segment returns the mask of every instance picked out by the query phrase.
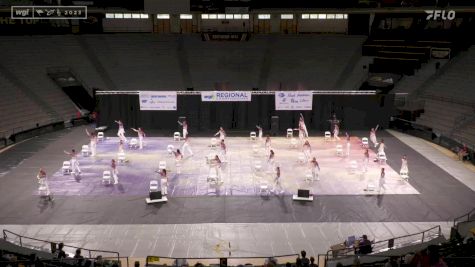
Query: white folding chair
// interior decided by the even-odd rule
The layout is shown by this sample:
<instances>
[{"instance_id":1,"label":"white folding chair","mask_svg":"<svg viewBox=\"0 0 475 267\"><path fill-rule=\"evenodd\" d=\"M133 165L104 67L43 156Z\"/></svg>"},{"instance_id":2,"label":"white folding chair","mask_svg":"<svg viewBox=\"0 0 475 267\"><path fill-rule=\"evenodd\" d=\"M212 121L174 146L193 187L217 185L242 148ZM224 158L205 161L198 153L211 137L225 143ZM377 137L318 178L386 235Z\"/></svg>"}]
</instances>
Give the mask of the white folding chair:
<instances>
[{"instance_id":1,"label":"white folding chair","mask_svg":"<svg viewBox=\"0 0 475 267\"><path fill-rule=\"evenodd\" d=\"M381 152L377 154L377 158L379 162L379 164L385 164L387 160L386 156L384 152Z\"/></svg>"},{"instance_id":2,"label":"white folding chair","mask_svg":"<svg viewBox=\"0 0 475 267\"><path fill-rule=\"evenodd\" d=\"M257 144L253 144L252 146L252 150L254 154L258 154L259 152L259 146Z\"/></svg>"},{"instance_id":3,"label":"white folding chair","mask_svg":"<svg viewBox=\"0 0 475 267\"><path fill-rule=\"evenodd\" d=\"M109 171L103 171L102 181L103 185L105 183L110 184L112 183L112 179L111 172Z\"/></svg>"},{"instance_id":4,"label":"white folding chair","mask_svg":"<svg viewBox=\"0 0 475 267\"><path fill-rule=\"evenodd\" d=\"M174 132L174 133L173 137L174 141L180 141L181 139L181 137L180 132Z\"/></svg>"},{"instance_id":5,"label":"white folding chair","mask_svg":"<svg viewBox=\"0 0 475 267\"><path fill-rule=\"evenodd\" d=\"M149 191L152 192L156 192L160 191L159 188L159 182L156 180L151 180L149 186Z\"/></svg>"},{"instance_id":6,"label":"white folding chair","mask_svg":"<svg viewBox=\"0 0 475 267\"><path fill-rule=\"evenodd\" d=\"M363 147L369 147L369 141L367 137L363 137L362 139L362 143L361 143Z\"/></svg>"},{"instance_id":7,"label":"white folding chair","mask_svg":"<svg viewBox=\"0 0 475 267\"><path fill-rule=\"evenodd\" d=\"M97 136L97 140L100 141L104 141L105 138L104 133L105 132L98 132Z\"/></svg>"},{"instance_id":8,"label":"white folding chair","mask_svg":"<svg viewBox=\"0 0 475 267\"><path fill-rule=\"evenodd\" d=\"M250 140L254 141L254 139L255 141L257 137L256 132L252 131L251 133L250 131Z\"/></svg>"},{"instance_id":9,"label":"white folding chair","mask_svg":"<svg viewBox=\"0 0 475 267\"><path fill-rule=\"evenodd\" d=\"M81 151L82 156L86 157L89 156L90 152L89 147L88 145L83 145Z\"/></svg>"},{"instance_id":10,"label":"white folding chair","mask_svg":"<svg viewBox=\"0 0 475 267\"><path fill-rule=\"evenodd\" d=\"M292 128L288 128L286 133L286 137L288 138L292 138L293 136L293 129Z\"/></svg>"},{"instance_id":11,"label":"white folding chair","mask_svg":"<svg viewBox=\"0 0 475 267\"><path fill-rule=\"evenodd\" d=\"M211 147L213 148L217 147L218 143L217 138L211 138L210 143Z\"/></svg>"},{"instance_id":12,"label":"white folding chair","mask_svg":"<svg viewBox=\"0 0 475 267\"><path fill-rule=\"evenodd\" d=\"M174 148L174 146L172 145L168 145L167 148L168 155L169 153L170 155L173 154Z\"/></svg>"},{"instance_id":13,"label":"white folding chair","mask_svg":"<svg viewBox=\"0 0 475 267\"><path fill-rule=\"evenodd\" d=\"M262 196L266 195L266 196L270 195L270 190L269 186L267 182L264 181L260 183L259 190L260 195Z\"/></svg>"},{"instance_id":14,"label":"white folding chair","mask_svg":"<svg viewBox=\"0 0 475 267\"><path fill-rule=\"evenodd\" d=\"M122 163L126 162L126 156L124 152L119 152L118 155L118 161Z\"/></svg>"},{"instance_id":15,"label":"white folding chair","mask_svg":"<svg viewBox=\"0 0 475 267\"><path fill-rule=\"evenodd\" d=\"M138 147L138 140L136 138L132 138L129 143L129 147L135 149L139 148Z\"/></svg>"},{"instance_id":16,"label":"white folding chair","mask_svg":"<svg viewBox=\"0 0 475 267\"><path fill-rule=\"evenodd\" d=\"M408 173L407 171L401 171L400 174L401 178L406 181L408 181L409 178Z\"/></svg>"},{"instance_id":17,"label":"white folding chair","mask_svg":"<svg viewBox=\"0 0 475 267\"><path fill-rule=\"evenodd\" d=\"M159 169L160 171L166 169L167 166L166 161L159 161Z\"/></svg>"},{"instance_id":18,"label":"white folding chair","mask_svg":"<svg viewBox=\"0 0 475 267\"><path fill-rule=\"evenodd\" d=\"M212 167L211 169L210 167L209 172L207 179L207 182L212 183L218 183L218 176L217 171L215 171Z\"/></svg>"},{"instance_id":19,"label":"white folding chair","mask_svg":"<svg viewBox=\"0 0 475 267\"><path fill-rule=\"evenodd\" d=\"M352 160L351 162L350 160L350 173L353 174L357 172L358 166L357 162L356 160Z\"/></svg>"},{"instance_id":20,"label":"white folding chair","mask_svg":"<svg viewBox=\"0 0 475 267\"><path fill-rule=\"evenodd\" d=\"M311 172L307 172L305 175L304 181L306 182L310 182L309 183L314 181L313 176Z\"/></svg>"},{"instance_id":21,"label":"white folding chair","mask_svg":"<svg viewBox=\"0 0 475 267\"><path fill-rule=\"evenodd\" d=\"M331 139L331 132L329 131L325 131L324 136L324 141L330 141Z\"/></svg>"},{"instance_id":22,"label":"white folding chair","mask_svg":"<svg viewBox=\"0 0 475 267\"><path fill-rule=\"evenodd\" d=\"M298 156L298 162L301 163L306 163L307 160L304 153L299 153Z\"/></svg>"},{"instance_id":23,"label":"white folding chair","mask_svg":"<svg viewBox=\"0 0 475 267\"><path fill-rule=\"evenodd\" d=\"M373 181L369 181L367 185L367 186L366 190L369 191L375 191L376 187Z\"/></svg>"},{"instance_id":24,"label":"white folding chair","mask_svg":"<svg viewBox=\"0 0 475 267\"><path fill-rule=\"evenodd\" d=\"M297 139L292 137L290 140L290 147L292 148L296 148L298 144Z\"/></svg>"},{"instance_id":25,"label":"white folding chair","mask_svg":"<svg viewBox=\"0 0 475 267\"><path fill-rule=\"evenodd\" d=\"M342 145L338 144L337 146L336 144L336 155L339 156L343 156L343 149Z\"/></svg>"},{"instance_id":26,"label":"white folding chair","mask_svg":"<svg viewBox=\"0 0 475 267\"><path fill-rule=\"evenodd\" d=\"M262 165L261 161L258 161L258 160L254 162L254 169L257 173L258 172L262 170Z\"/></svg>"},{"instance_id":27,"label":"white folding chair","mask_svg":"<svg viewBox=\"0 0 475 267\"><path fill-rule=\"evenodd\" d=\"M66 174L70 174L72 171L71 165L70 161L63 161L62 169L63 175Z\"/></svg>"}]
</instances>

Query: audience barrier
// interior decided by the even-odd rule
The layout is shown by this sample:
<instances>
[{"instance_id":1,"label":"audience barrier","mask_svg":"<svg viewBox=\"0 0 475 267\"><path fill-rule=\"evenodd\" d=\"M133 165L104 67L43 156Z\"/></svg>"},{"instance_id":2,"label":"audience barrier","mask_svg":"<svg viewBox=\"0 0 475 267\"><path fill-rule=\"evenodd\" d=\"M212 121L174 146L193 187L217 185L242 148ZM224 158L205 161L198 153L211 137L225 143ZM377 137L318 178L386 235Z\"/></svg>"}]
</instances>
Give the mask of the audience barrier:
<instances>
[{"instance_id":1,"label":"audience barrier","mask_svg":"<svg viewBox=\"0 0 475 267\"><path fill-rule=\"evenodd\" d=\"M175 258L155 256L147 256L146 261L146 266L150 267L173 266L245 266L285 266L286 263L290 263L295 266L296 259L300 256L297 254L293 254L276 256L262 257L236 257L230 256L232 249L225 246L221 249L220 249L218 244L215 249L218 254L222 253L224 257L204 258Z\"/></svg>"},{"instance_id":2,"label":"audience barrier","mask_svg":"<svg viewBox=\"0 0 475 267\"><path fill-rule=\"evenodd\" d=\"M381 255L372 255L375 256L379 256L385 258L390 257L383 254L391 250L424 243L432 240L439 237L442 237L441 228L439 225L434 227L418 233L407 235L402 236L384 240L372 242L372 253ZM345 259L355 257L355 255L358 257L363 256L356 253L357 247L353 246L349 247L345 247L340 249L329 249L325 255L319 255L319 262L324 262L324 265L318 265L321 266L326 266L328 261L331 261ZM366 257L367 254L363 255Z\"/></svg>"},{"instance_id":3,"label":"audience barrier","mask_svg":"<svg viewBox=\"0 0 475 267\"><path fill-rule=\"evenodd\" d=\"M60 242L56 242L38 239L24 236L4 229L3 232L3 239L11 243L19 246L36 250L50 253L54 253L57 247ZM121 256L120 258L119 252L100 250L90 249L74 246L64 244L64 248L63 249L67 255L73 257L77 249L81 250L83 256L87 258L94 259L100 256L103 258L111 259L121 261ZM122 259L126 259L123 256ZM128 264L128 258L127 260L127 266Z\"/></svg>"}]
</instances>

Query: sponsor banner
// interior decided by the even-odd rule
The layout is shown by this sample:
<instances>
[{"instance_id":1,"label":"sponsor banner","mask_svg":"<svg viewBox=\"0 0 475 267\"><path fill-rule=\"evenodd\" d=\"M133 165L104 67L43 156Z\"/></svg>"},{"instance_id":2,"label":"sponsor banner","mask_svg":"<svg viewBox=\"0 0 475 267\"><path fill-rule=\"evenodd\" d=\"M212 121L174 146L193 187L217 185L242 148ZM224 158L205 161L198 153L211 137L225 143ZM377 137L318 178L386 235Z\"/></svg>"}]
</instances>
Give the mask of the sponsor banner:
<instances>
[{"instance_id":1,"label":"sponsor banner","mask_svg":"<svg viewBox=\"0 0 475 267\"><path fill-rule=\"evenodd\" d=\"M177 110L177 95L176 91L139 91L140 110Z\"/></svg>"},{"instance_id":2,"label":"sponsor banner","mask_svg":"<svg viewBox=\"0 0 475 267\"><path fill-rule=\"evenodd\" d=\"M275 104L276 110L312 110L313 96L312 91L275 91Z\"/></svg>"},{"instance_id":3,"label":"sponsor banner","mask_svg":"<svg viewBox=\"0 0 475 267\"><path fill-rule=\"evenodd\" d=\"M251 91L202 91L201 94L201 98L203 102L234 102L247 101L251 101Z\"/></svg>"}]
</instances>

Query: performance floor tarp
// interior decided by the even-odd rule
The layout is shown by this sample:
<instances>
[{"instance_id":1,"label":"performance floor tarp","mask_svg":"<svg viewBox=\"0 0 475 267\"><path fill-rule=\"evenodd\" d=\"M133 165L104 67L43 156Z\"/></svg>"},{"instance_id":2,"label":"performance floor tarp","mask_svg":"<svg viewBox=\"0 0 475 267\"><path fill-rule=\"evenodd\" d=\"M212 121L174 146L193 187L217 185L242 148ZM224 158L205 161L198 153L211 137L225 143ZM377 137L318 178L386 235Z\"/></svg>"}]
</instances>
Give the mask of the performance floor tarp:
<instances>
[{"instance_id":1,"label":"performance floor tarp","mask_svg":"<svg viewBox=\"0 0 475 267\"><path fill-rule=\"evenodd\" d=\"M288 195L267 197L253 196L206 196L170 198L169 203L149 205L145 205L145 196L100 195L56 196L53 202L46 201L31 193L37 188L36 175L39 167L44 167L48 173L55 173L67 157L63 152L73 146L77 149L88 142L82 126L33 138L17 145L0 154L0 224L118 224L191 223L250 223L265 222L269 223L286 222L387 222L446 221L465 213L471 209L475 202L475 193L444 171L388 133L380 132L378 137L385 139L388 164L395 170L399 169L401 155L406 154L410 160L410 184L421 194L415 195L337 195L317 196L313 202L294 202ZM368 134L359 132L351 135L363 136Z\"/></svg>"}]
</instances>

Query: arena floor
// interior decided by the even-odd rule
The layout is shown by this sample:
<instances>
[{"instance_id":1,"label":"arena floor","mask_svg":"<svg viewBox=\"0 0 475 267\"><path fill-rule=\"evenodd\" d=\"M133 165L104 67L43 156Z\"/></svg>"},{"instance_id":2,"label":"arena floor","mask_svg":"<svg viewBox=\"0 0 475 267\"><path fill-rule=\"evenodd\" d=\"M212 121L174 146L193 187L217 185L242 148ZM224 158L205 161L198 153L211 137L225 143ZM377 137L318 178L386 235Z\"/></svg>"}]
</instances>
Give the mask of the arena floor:
<instances>
[{"instance_id":1,"label":"arena floor","mask_svg":"<svg viewBox=\"0 0 475 267\"><path fill-rule=\"evenodd\" d=\"M268 163L263 141L257 140L253 141L246 137L230 137L226 139L227 153L223 157L219 148L212 147L210 137L190 138L189 142L193 152L193 157L185 150L185 158L176 166L174 156L167 152L167 146L172 145L179 149L184 141L175 141L170 137L151 137L146 139L146 145L143 150L129 148L125 150L127 162L119 164L119 184L113 185L102 182L103 170L110 170L110 162L113 158L117 159L118 145L118 137L108 137L97 145L97 154L93 156L79 157L80 167L82 172L80 176L64 175L61 168L49 178L49 187L54 196L98 196L113 195L148 196L150 179L159 179L156 171L160 161L166 162L168 173L168 197L214 196L269 196L273 194L291 195L296 193L298 189L307 189L317 197L323 195L358 195L377 194L380 169L384 166L386 173L385 194L420 194L409 183L402 180L397 172L387 165L372 161L376 156L372 150L370 154L371 161L365 173L363 169L363 156L364 150L361 145L361 139L355 136L351 138L350 154L347 156L346 141L325 141L323 137L313 137L308 139L313 147L312 156L317 157L321 168L318 181L312 181L306 177L311 174L310 165L298 158L303 156L301 145L292 145L289 138L281 137L272 138L272 148L276 155L275 165L281 168L283 193L274 188L275 167ZM208 182L208 178L216 173L216 169L207 165L206 158L218 155L226 162L222 165L220 179L216 182ZM336 144L344 145L343 155L336 155ZM367 191L368 182L376 186L375 191ZM351 169L351 161L356 161L356 168ZM267 185L268 190L261 191L261 185ZM256 164L261 166L256 170Z\"/></svg>"},{"instance_id":2,"label":"arena floor","mask_svg":"<svg viewBox=\"0 0 475 267\"><path fill-rule=\"evenodd\" d=\"M62 151L87 144L88 140L83 126L40 136L16 145L1 153L0 203L9 203L0 207L0 224L139 224L162 223L235 223L284 222L416 222L445 221L465 213L474 207L475 192L453 177L448 173L389 133L382 131L378 136L385 139L389 173L386 194L365 193L366 179L379 178L379 164L371 162L371 169L364 177L359 169L356 174L348 174L347 157L337 157L333 151L335 142L326 143L318 137L311 137L311 143L322 168L320 182L306 183L303 176L308 168L297 162L298 150L289 148L287 139L276 137L274 143L277 161L282 168L282 177L285 193L263 197L257 194L258 179L253 177L250 165L256 158L265 162L264 154L251 155L252 142L243 137L230 137L228 142L229 158L219 190L210 191L206 181L207 169L204 157L211 151L207 146L210 137L193 138L191 142L195 155L184 160L182 173L177 176L172 158L167 155L165 147L174 141L169 137L150 137L144 152L128 151L130 162L119 167L120 181L119 185L104 186L101 182L101 174L117 151L116 141L112 138L99 145L97 158L79 158L84 172L78 180L58 173L63 161L69 158ZM170 198L167 204L146 205L144 200L147 195L149 180L160 159L165 159L170 167ZM37 194L36 172L43 166L51 175L50 188L55 197L53 202L44 201ZM294 202L289 195L301 186L311 187L317 198L312 202ZM400 159L403 154L407 154L409 160L410 178L408 183L401 181L396 172L400 167ZM362 151L358 145L358 138L366 133L354 132L350 157L360 162ZM111 137L116 132L111 130L105 133ZM272 180L264 172L263 179Z\"/></svg>"}]
</instances>

